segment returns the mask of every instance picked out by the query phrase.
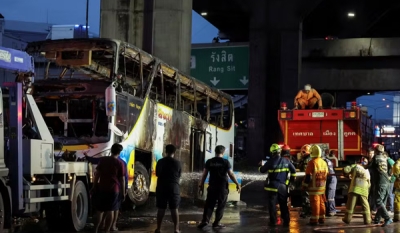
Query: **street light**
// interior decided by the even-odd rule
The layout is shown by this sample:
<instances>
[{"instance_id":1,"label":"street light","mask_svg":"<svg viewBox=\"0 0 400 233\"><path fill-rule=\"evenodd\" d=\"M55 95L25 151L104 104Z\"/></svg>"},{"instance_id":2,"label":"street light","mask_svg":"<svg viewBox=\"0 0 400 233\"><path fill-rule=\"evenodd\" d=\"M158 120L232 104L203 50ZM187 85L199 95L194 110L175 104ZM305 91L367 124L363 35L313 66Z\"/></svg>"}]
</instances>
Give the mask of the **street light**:
<instances>
[{"instance_id":1,"label":"street light","mask_svg":"<svg viewBox=\"0 0 400 233\"><path fill-rule=\"evenodd\" d=\"M353 12L349 12L348 15L349 18L351 18L355 17L355 13Z\"/></svg>"},{"instance_id":2,"label":"street light","mask_svg":"<svg viewBox=\"0 0 400 233\"><path fill-rule=\"evenodd\" d=\"M86 38L89 38L89 33L88 29L89 25L88 26L89 22L88 23L89 19L89 0L86 0Z\"/></svg>"},{"instance_id":3,"label":"street light","mask_svg":"<svg viewBox=\"0 0 400 233\"><path fill-rule=\"evenodd\" d=\"M400 102L397 102L389 99L383 98L381 99L384 101L388 101L394 104L396 104L396 117L397 121L396 123L398 124L394 124L394 119L393 121L393 125L400 125L400 124L399 120L400 121L399 106Z\"/></svg>"},{"instance_id":4,"label":"street light","mask_svg":"<svg viewBox=\"0 0 400 233\"><path fill-rule=\"evenodd\" d=\"M359 104L360 107L364 106L365 107L369 108L374 109L374 114L375 124L377 120L377 114L376 110L379 109L386 108L390 108L390 105L387 105L379 107L372 107L365 105Z\"/></svg>"}]
</instances>

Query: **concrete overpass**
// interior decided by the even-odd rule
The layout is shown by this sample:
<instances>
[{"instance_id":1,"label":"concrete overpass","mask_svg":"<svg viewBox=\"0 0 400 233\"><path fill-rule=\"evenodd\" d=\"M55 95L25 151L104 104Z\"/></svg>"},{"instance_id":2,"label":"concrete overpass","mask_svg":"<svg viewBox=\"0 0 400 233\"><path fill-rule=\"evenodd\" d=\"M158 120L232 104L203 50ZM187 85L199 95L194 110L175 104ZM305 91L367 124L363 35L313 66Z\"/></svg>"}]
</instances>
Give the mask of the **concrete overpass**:
<instances>
[{"instance_id":1,"label":"concrete overpass","mask_svg":"<svg viewBox=\"0 0 400 233\"><path fill-rule=\"evenodd\" d=\"M400 90L400 38L361 38L359 39L347 39L326 41L324 40L308 40L303 42L302 58L302 67L300 79L300 84L310 83L319 90L354 91L379 91Z\"/></svg>"}]
</instances>

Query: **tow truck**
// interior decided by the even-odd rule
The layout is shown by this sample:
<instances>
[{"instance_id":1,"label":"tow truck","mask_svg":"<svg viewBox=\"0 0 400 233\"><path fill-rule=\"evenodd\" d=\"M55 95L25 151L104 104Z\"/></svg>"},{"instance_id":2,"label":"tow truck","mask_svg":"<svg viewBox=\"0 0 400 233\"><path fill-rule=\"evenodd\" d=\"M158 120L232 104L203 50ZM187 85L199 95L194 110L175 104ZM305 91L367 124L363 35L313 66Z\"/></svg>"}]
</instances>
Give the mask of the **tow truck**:
<instances>
[{"instance_id":1,"label":"tow truck","mask_svg":"<svg viewBox=\"0 0 400 233\"><path fill-rule=\"evenodd\" d=\"M87 162L72 159L66 154L55 155L54 151L59 149L62 145L55 144L52 136L31 94L34 80L34 65L33 58L23 51L0 47L0 68L18 74L15 82L2 83L0 91L0 216L0 233L11 227L13 217L39 212L44 209L49 228L53 230L60 229L70 229L78 232L85 227L89 209L89 201L90 169Z\"/></svg>"},{"instance_id":2,"label":"tow truck","mask_svg":"<svg viewBox=\"0 0 400 233\"><path fill-rule=\"evenodd\" d=\"M334 163L338 181L336 193L336 202L339 204L346 201L348 187L351 181L343 175L343 167L357 162L364 156L366 156L368 148L373 144L373 123L367 113L367 108L363 107L358 107L355 102L351 102L351 106L347 108L312 109L298 110L287 109L286 103L281 103L281 108L278 112L278 119L285 144L289 145L291 149L291 157L298 161L302 158L300 152L302 146L306 144L315 144L320 145L323 149L335 150L337 155L333 158L329 158ZM301 199L300 184L304 177L304 172L298 172L296 180L296 188L292 193L292 204L298 205Z\"/></svg>"}]
</instances>

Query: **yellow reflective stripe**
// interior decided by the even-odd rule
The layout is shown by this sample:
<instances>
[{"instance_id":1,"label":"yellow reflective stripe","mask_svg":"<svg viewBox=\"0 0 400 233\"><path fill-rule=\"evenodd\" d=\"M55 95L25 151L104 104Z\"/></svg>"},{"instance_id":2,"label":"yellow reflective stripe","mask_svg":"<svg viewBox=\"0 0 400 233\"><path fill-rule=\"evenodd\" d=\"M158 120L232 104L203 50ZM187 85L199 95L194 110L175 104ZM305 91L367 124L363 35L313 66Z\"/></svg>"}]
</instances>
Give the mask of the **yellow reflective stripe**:
<instances>
[{"instance_id":1,"label":"yellow reflective stripe","mask_svg":"<svg viewBox=\"0 0 400 233\"><path fill-rule=\"evenodd\" d=\"M309 195L320 195L325 194L325 191L310 191L310 188L308 191Z\"/></svg>"},{"instance_id":2,"label":"yellow reflective stripe","mask_svg":"<svg viewBox=\"0 0 400 233\"><path fill-rule=\"evenodd\" d=\"M269 191L277 192L278 190L278 189L266 187L264 187L264 190Z\"/></svg>"},{"instance_id":3,"label":"yellow reflective stripe","mask_svg":"<svg viewBox=\"0 0 400 233\"><path fill-rule=\"evenodd\" d=\"M261 165L258 169L259 172L262 172L260 171L262 166Z\"/></svg>"},{"instance_id":4,"label":"yellow reflective stripe","mask_svg":"<svg viewBox=\"0 0 400 233\"><path fill-rule=\"evenodd\" d=\"M286 180L285 184L288 185L289 184L289 180Z\"/></svg>"},{"instance_id":5,"label":"yellow reflective stripe","mask_svg":"<svg viewBox=\"0 0 400 233\"><path fill-rule=\"evenodd\" d=\"M293 177L296 177L296 173L290 175Z\"/></svg>"},{"instance_id":6,"label":"yellow reflective stripe","mask_svg":"<svg viewBox=\"0 0 400 233\"><path fill-rule=\"evenodd\" d=\"M287 168L283 168L281 169L277 169L273 170L275 169L269 170L267 171L270 173L276 173L283 172L287 172L290 170Z\"/></svg>"}]
</instances>

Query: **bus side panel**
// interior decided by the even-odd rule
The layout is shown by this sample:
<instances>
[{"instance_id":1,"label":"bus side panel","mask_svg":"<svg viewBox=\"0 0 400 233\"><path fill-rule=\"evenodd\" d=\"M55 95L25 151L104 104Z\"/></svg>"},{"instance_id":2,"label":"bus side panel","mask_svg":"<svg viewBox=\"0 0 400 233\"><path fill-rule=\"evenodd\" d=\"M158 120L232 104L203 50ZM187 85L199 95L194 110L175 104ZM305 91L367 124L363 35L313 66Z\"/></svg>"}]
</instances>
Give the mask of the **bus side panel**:
<instances>
[{"instance_id":1,"label":"bus side panel","mask_svg":"<svg viewBox=\"0 0 400 233\"><path fill-rule=\"evenodd\" d=\"M228 129L222 129L210 124L206 129L205 149L205 162L210 159L216 156L214 150L217 145L223 145L226 149L223 158L228 160L230 162L233 172L234 170L234 126L232 122L232 126ZM228 185L229 190L228 201L240 201L240 194L236 190L236 186L233 181L229 179L229 187ZM208 181L208 177L206 178L204 189L204 195L200 198L203 199L206 197L209 179ZM240 172L235 172L236 177L240 185L242 180ZM234 120L231 121L234 122Z\"/></svg>"},{"instance_id":2,"label":"bus side panel","mask_svg":"<svg viewBox=\"0 0 400 233\"><path fill-rule=\"evenodd\" d=\"M120 157L127 163L128 183L128 187L130 187L133 181L134 175L135 153L135 149L140 149L146 151L151 151L153 146L153 139L156 132L155 128L155 124L154 103L147 99L142 106L138 105L136 107L141 109L141 110L137 119L136 123L126 139L120 144L123 145L124 149L121 153ZM152 170L154 170L155 166L156 165L152 166ZM157 158L153 158L154 161Z\"/></svg>"},{"instance_id":3,"label":"bus side panel","mask_svg":"<svg viewBox=\"0 0 400 233\"><path fill-rule=\"evenodd\" d=\"M177 149L175 154L175 158L181 162L182 170L183 173L189 173L191 168L190 145L190 129L192 118L187 114L183 112L175 110L162 104L156 104L156 133L153 151L154 156L155 160L153 164L152 181L150 188L150 192L155 192L157 183L157 178L155 174L155 168L157 161L163 157L163 153L166 145L173 144ZM185 195L185 190L182 190L182 194Z\"/></svg>"}]
</instances>

